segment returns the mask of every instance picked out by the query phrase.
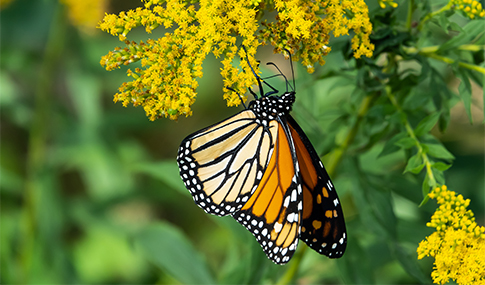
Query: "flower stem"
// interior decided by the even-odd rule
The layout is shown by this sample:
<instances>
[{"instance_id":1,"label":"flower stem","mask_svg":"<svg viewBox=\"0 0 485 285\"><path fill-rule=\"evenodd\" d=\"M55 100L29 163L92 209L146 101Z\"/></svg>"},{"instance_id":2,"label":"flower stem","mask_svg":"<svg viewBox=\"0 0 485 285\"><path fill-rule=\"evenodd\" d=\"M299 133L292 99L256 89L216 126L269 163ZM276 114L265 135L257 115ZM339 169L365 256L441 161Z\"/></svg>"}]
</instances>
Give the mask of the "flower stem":
<instances>
[{"instance_id":1,"label":"flower stem","mask_svg":"<svg viewBox=\"0 0 485 285\"><path fill-rule=\"evenodd\" d=\"M373 100L376 96L376 94L372 94L364 97L360 105L357 115L356 119L341 145L334 150L329 160L325 165L329 176L332 176L340 163L342 159L344 154L347 150L354 140L359 128L361 122L363 118L366 114L372 105ZM276 284L289 284L295 277L297 273L302 259L308 247L304 246L296 252L290 264L288 269L282 277Z\"/></svg>"}]
</instances>

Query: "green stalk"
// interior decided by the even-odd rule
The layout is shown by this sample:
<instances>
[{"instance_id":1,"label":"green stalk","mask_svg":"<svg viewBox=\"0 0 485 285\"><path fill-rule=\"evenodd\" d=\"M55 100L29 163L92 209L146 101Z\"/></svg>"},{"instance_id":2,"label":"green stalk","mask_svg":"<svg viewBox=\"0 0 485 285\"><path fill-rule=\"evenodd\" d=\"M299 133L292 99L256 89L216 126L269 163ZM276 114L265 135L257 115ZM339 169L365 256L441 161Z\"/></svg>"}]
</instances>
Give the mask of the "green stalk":
<instances>
[{"instance_id":1,"label":"green stalk","mask_svg":"<svg viewBox=\"0 0 485 285\"><path fill-rule=\"evenodd\" d=\"M334 150L325 166L326 166L326 169L331 177L335 172L342 159L344 154L353 141L356 135L361 122L363 118L367 113L372 104L373 100L376 96L376 94L372 94L374 95L365 96L360 105L359 108L356 119L341 145Z\"/></svg>"},{"instance_id":2,"label":"green stalk","mask_svg":"<svg viewBox=\"0 0 485 285\"><path fill-rule=\"evenodd\" d=\"M428 54L437 52L441 46L440 45L437 45L433 46L425 47L418 49L414 47L403 47L404 51L409 54L413 54L418 53L426 56ZM474 52L482 50L485 50L485 45L468 44L464 44L457 47L455 48L458 50L474 51Z\"/></svg>"},{"instance_id":3,"label":"green stalk","mask_svg":"<svg viewBox=\"0 0 485 285\"><path fill-rule=\"evenodd\" d=\"M407 30L411 30L412 24L412 16L414 11L413 6L414 8L414 0L409 0L408 3L408 7L406 23L406 28Z\"/></svg>"},{"instance_id":4,"label":"green stalk","mask_svg":"<svg viewBox=\"0 0 485 285\"><path fill-rule=\"evenodd\" d=\"M303 257L308 247L306 244L300 243L301 248L295 253L290 264L288 269L282 277L278 280L276 284L284 285L285 284L290 284L293 280L295 277L297 273Z\"/></svg>"},{"instance_id":5,"label":"green stalk","mask_svg":"<svg viewBox=\"0 0 485 285\"><path fill-rule=\"evenodd\" d=\"M452 1L448 2L449 3L437 11L427 14L421 21L417 29L420 31L423 27L426 22L435 16L448 10L450 10L453 4Z\"/></svg>"},{"instance_id":6,"label":"green stalk","mask_svg":"<svg viewBox=\"0 0 485 285\"><path fill-rule=\"evenodd\" d=\"M365 96L360 105L355 122L354 123L340 146L334 150L329 160L325 165L327 171L330 176L334 174L336 169L340 163L345 153L354 140L359 128L362 119L368 111L376 95ZM309 246L305 246L298 250L293 257L288 269L282 277L278 281L276 284L289 284L295 277L297 273L303 257L308 247Z\"/></svg>"},{"instance_id":7,"label":"green stalk","mask_svg":"<svg viewBox=\"0 0 485 285\"><path fill-rule=\"evenodd\" d=\"M415 144L418 150L418 152L421 156L425 164L426 170L427 175L431 184L434 189L437 183L431 168L431 164L427 155L423 150L421 144L416 136L412 127L407 119L407 116L398 103L395 97L391 92L390 87L386 87L387 96L391 102L398 111L398 112L402 114L404 119L404 124L406 131L411 138L415 141Z\"/></svg>"},{"instance_id":8,"label":"green stalk","mask_svg":"<svg viewBox=\"0 0 485 285\"><path fill-rule=\"evenodd\" d=\"M412 47L404 47L403 49L406 53L410 54L414 54L418 53L418 54L444 62L450 64L456 63L456 60L436 54L439 49L439 46L431 46L419 49ZM485 75L485 68L477 65L462 62L458 62L458 66L479 72ZM474 45L468 44L466 45L462 45L457 47L458 50L476 51L485 50L485 45Z\"/></svg>"},{"instance_id":9,"label":"green stalk","mask_svg":"<svg viewBox=\"0 0 485 285\"><path fill-rule=\"evenodd\" d=\"M20 260L23 273L21 277L21 283L30 283L29 277L31 269L33 254L35 250L35 241L38 234L37 216L39 201L42 197L43 185L42 178L45 167L47 145L48 137L48 129L50 121L51 98L52 88L51 83L53 82L55 66L57 65L66 33L65 28L67 25L62 7L58 3L51 25L44 53L42 64L38 72L39 75L35 90L35 103L32 121L29 131L29 137L28 152L26 164L27 171L26 176L24 196L24 205L22 216L22 222L23 238L19 255Z\"/></svg>"},{"instance_id":10,"label":"green stalk","mask_svg":"<svg viewBox=\"0 0 485 285\"><path fill-rule=\"evenodd\" d=\"M462 62L458 62L458 66L461 67L479 72L483 74L485 74L485 68L475 65L467 63ZM452 64L456 62L456 60L446 57L432 53L427 55L428 57L436 59L444 62L450 64Z\"/></svg>"}]
</instances>

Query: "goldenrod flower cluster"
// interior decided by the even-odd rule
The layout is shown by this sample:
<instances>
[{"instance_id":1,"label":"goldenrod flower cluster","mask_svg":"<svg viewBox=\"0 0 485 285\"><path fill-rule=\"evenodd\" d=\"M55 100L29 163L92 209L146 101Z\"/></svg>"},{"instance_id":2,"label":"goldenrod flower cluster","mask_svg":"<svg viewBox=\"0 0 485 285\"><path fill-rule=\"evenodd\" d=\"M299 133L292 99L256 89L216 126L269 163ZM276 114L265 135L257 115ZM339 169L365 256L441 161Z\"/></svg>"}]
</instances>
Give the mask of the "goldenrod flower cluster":
<instances>
[{"instance_id":1,"label":"goldenrod flower cluster","mask_svg":"<svg viewBox=\"0 0 485 285\"><path fill-rule=\"evenodd\" d=\"M202 64L207 55L211 53L222 62L221 73L224 85L224 98L229 106L236 106L246 99L242 94L256 82L246 60L246 50L249 61L255 72L259 73L255 56L258 46L265 44L273 45L276 53L288 48L293 55L294 60L300 60L309 72L313 72L315 63L325 64L323 58L330 50L329 43L330 33L337 37L353 31L352 47L356 58L363 56L371 57L374 48L369 39L372 28L368 15L368 8L363 0L254 0L250 1L238 0L229 1L217 0L203 0L194 6L193 1L175 0L143 0L145 6L116 15L106 15L98 27L116 36L127 44L125 48L118 48L102 57L101 63L108 71L138 61L139 67L127 71L128 76L132 77L133 81L122 84L113 101L121 101L125 107L130 104L143 106L148 117L152 120L162 117L177 118L181 115L188 116L192 114L191 107L196 98L197 77L203 77ZM127 41L128 32L142 25L148 34L160 26L171 30L162 37L139 42ZM275 20L271 22L265 20L260 25L259 21L265 11L276 10L277 14Z\"/></svg>"},{"instance_id":2,"label":"goldenrod flower cluster","mask_svg":"<svg viewBox=\"0 0 485 285\"><path fill-rule=\"evenodd\" d=\"M473 212L467 209L470 203L469 199L464 199L462 195L457 196L455 192L448 190L446 186L442 186L435 189L429 194L429 198L436 199L440 206L435 212L427 226L436 228L436 231L420 243L417 251L419 260L426 256L431 256L435 258L434 267L432 274L433 282L439 284L446 284L450 279L454 280L459 284L485 284L485 227L476 224Z\"/></svg>"},{"instance_id":3,"label":"goldenrod flower cluster","mask_svg":"<svg viewBox=\"0 0 485 285\"><path fill-rule=\"evenodd\" d=\"M284 48L288 48L294 52L294 60L300 60L310 74L314 71L314 65L317 61L321 65L325 64L324 57L332 50L328 46L331 32L336 37L349 34L350 29L354 31L354 35L352 39L352 47L355 59L362 56L371 57L374 47L369 38L372 28L368 15L368 8L364 1L335 0L317 1L305 1L291 0L289 1L275 1L275 6L278 12L275 22L263 21L260 38L263 44L272 44L277 52Z\"/></svg>"},{"instance_id":4,"label":"goldenrod flower cluster","mask_svg":"<svg viewBox=\"0 0 485 285\"><path fill-rule=\"evenodd\" d=\"M465 15L471 19L473 19L476 17L485 17L485 12L482 7L482 5L479 1L473 0L451 0L452 6L453 4L454 9L462 11Z\"/></svg>"},{"instance_id":5,"label":"goldenrod flower cluster","mask_svg":"<svg viewBox=\"0 0 485 285\"><path fill-rule=\"evenodd\" d=\"M104 11L106 10L107 2L106 0L86 0L82 1L74 0L59 0L62 4L66 5L68 14L70 20L73 25L79 27L83 31L88 33L92 33L96 25L103 17Z\"/></svg>"}]
</instances>

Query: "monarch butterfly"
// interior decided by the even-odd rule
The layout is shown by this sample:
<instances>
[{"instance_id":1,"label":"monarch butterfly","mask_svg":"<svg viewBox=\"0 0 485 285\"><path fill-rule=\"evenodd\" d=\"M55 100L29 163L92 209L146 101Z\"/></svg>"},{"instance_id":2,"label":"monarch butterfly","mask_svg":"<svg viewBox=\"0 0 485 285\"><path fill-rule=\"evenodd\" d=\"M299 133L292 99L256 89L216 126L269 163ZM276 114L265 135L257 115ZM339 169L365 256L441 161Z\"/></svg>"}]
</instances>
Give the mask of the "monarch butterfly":
<instances>
[{"instance_id":1,"label":"monarch butterfly","mask_svg":"<svg viewBox=\"0 0 485 285\"><path fill-rule=\"evenodd\" d=\"M258 81L260 93L259 97L249 88L255 99L242 111L227 119L189 135L182 142L178 152L177 161L181 177L186 187L190 192L196 204L208 213L220 216L231 215L254 235L269 259L278 264L286 264L293 255L301 238L313 250L332 258L342 257L346 247L347 239L344 218L338 197L333 185L317 153L306 135L289 113L295 100L294 81L290 91L274 96L278 91L256 75L249 64ZM264 95L262 82L273 90ZM281 71L279 75L284 77L288 86L288 81Z\"/></svg>"}]
</instances>

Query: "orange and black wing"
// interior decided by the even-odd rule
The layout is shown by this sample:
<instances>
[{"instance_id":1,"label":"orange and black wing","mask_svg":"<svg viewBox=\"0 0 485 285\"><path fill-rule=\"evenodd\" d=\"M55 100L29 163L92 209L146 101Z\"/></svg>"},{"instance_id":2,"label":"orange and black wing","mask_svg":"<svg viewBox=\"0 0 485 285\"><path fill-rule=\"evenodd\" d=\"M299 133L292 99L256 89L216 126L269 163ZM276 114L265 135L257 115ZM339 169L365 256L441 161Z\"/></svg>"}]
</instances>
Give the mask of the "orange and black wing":
<instances>
[{"instance_id":1,"label":"orange and black wing","mask_svg":"<svg viewBox=\"0 0 485 285\"><path fill-rule=\"evenodd\" d=\"M261 124L252 110L245 110L221 122L192 134L183 140L179 149L177 158L180 174L185 185L192 195L196 204L208 213L222 216L231 214L241 209L255 191L263 177L264 171L269 163L276 138L276 132L271 133L269 129Z\"/></svg>"},{"instance_id":2,"label":"orange and black wing","mask_svg":"<svg viewBox=\"0 0 485 285\"><path fill-rule=\"evenodd\" d=\"M344 218L339 199L335 189L319 157L308 138L303 131L292 117L288 115L288 124L293 138L300 169L303 192L303 203L302 220L300 238L310 247L314 250L331 258L338 258L342 256L346 248L347 241L347 237Z\"/></svg>"},{"instance_id":3,"label":"orange and black wing","mask_svg":"<svg viewBox=\"0 0 485 285\"><path fill-rule=\"evenodd\" d=\"M257 239L269 259L278 264L284 264L289 261L297 247L300 230L302 203L301 187L295 153L289 130L285 130L285 126L279 121L274 120L269 122L269 129L277 134L273 153L258 187L241 210L233 214L234 218L248 229Z\"/></svg>"}]
</instances>

